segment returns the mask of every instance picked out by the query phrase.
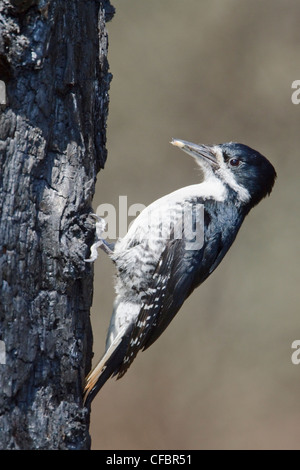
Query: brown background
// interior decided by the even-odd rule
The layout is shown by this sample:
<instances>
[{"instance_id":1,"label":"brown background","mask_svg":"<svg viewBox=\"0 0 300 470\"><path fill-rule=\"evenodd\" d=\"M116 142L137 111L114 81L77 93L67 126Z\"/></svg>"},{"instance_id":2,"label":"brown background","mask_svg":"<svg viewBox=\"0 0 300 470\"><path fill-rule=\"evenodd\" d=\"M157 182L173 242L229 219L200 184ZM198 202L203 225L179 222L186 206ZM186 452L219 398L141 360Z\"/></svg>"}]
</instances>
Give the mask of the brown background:
<instances>
[{"instance_id":1,"label":"brown background","mask_svg":"<svg viewBox=\"0 0 300 470\"><path fill-rule=\"evenodd\" d=\"M272 161L278 171L278 179L271 197L263 202L248 216L233 247L219 268L190 298L162 337L146 352L140 353L125 377L121 381L110 380L95 399L92 409L92 436L94 449L222 449L299 448L300 367L291 363L291 341L300 338L299 309L299 149L300 107L291 102L291 83L300 77L300 4L298 0L150 0L113 0L117 13L108 27L110 47L109 60L113 75L108 132L108 159L105 171L100 174L94 208L103 203L118 205L118 195L128 195L128 206L136 202L146 204L177 188L200 181L201 176L192 159L168 143L172 137L203 143L240 141L262 152ZM95 266L96 275L93 313L95 361L102 353L114 296L112 264L101 251Z\"/></svg>"}]
</instances>

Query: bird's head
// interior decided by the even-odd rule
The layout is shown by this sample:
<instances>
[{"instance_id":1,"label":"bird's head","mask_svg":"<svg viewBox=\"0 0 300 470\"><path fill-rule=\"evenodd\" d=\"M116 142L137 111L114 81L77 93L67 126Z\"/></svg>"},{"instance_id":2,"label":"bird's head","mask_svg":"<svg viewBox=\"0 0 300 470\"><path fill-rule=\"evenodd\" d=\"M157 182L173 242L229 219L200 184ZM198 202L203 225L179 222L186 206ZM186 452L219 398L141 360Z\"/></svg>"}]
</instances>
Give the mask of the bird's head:
<instances>
[{"instance_id":1,"label":"bird's head","mask_svg":"<svg viewBox=\"0 0 300 470\"><path fill-rule=\"evenodd\" d=\"M212 146L196 144L189 142L174 139L170 142L195 158L197 163L203 171L206 180L213 176L218 178L235 192L241 203L252 207L259 203L262 199L271 193L276 177L276 172L273 166L265 157L255 150L243 144L231 142Z\"/></svg>"}]
</instances>

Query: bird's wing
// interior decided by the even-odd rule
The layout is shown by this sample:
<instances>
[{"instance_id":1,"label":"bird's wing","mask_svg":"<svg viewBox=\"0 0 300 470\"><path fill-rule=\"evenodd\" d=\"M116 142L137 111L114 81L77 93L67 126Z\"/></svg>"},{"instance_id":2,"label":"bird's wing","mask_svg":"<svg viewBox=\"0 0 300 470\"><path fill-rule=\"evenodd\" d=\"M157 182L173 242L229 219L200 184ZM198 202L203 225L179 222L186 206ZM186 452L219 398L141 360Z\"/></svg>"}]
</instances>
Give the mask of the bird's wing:
<instances>
[{"instance_id":1,"label":"bird's wing","mask_svg":"<svg viewBox=\"0 0 300 470\"><path fill-rule=\"evenodd\" d=\"M221 238L221 234L217 234L214 238L205 243L201 250L186 250L185 240L181 239L169 240L162 254L152 278L152 282L145 297L139 314L131 333L126 353L118 372L118 379L123 376L136 356L139 350L148 348L159 337L169 324L176 314L186 299L198 285L206 279L210 273L209 266L215 262L223 247Z\"/></svg>"}]
</instances>

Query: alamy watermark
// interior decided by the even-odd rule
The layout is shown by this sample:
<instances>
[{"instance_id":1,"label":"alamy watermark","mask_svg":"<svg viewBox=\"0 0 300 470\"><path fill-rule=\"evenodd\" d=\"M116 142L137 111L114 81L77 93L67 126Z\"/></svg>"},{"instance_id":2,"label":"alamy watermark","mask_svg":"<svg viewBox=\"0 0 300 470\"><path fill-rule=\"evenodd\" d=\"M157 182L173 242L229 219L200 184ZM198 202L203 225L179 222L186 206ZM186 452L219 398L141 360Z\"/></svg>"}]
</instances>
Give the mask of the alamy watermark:
<instances>
[{"instance_id":1,"label":"alamy watermark","mask_svg":"<svg viewBox=\"0 0 300 470\"><path fill-rule=\"evenodd\" d=\"M6 103L6 89L5 84L1 79L0 81L0 105L3 104L5 105Z\"/></svg>"},{"instance_id":2,"label":"alamy watermark","mask_svg":"<svg viewBox=\"0 0 300 470\"><path fill-rule=\"evenodd\" d=\"M141 216L138 233L139 238L152 240L157 239L184 239L187 250L197 250L201 249L204 243L204 204L190 202L183 205L177 204L171 204L167 210L164 204L161 208L157 206L154 210L146 211ZM102 204L97 207L96 215L104 219L106 224L106 230L102 233L101 238L115 240L118 238L123 238L134 223L134 220L129 223L129 218L139 216L147 206L137 203L128 206L127 196L119 196L119 206L117 211L114 205L106 203Z\"/></svg>"},{"instance_id":3,"label":"alamy watermark","mask_svg":"<svg viewBox=\"0 0 300 470\"><path fill-rule=\"evenodd\" d=\"M1 340L0 341L0 364L6 364L6 353L5 342Z\"/></svg>"},{"instance_id":4,"label":"alamy watermark","mask_svg":"<svg viewBox=\"0 0 300 470\"><path fill-rule=\"evenodd\" d=\"M292 93L291 98L292 103L296 105L300 103L300 80L294 80L292 83L291 88L296 90Z\"/></svg>"},{"instance_id":5,"label":"alamy watermark","mask_svg":"<svg viewBox=\"0 0 300 470\"><path fill-rule=\"evenodd\" d=\"M294 340L291 346L292 349L295 349L291 356L291 360L294 365L299 365L300 363L300 340Z\"/></svg>"}]
</instances>

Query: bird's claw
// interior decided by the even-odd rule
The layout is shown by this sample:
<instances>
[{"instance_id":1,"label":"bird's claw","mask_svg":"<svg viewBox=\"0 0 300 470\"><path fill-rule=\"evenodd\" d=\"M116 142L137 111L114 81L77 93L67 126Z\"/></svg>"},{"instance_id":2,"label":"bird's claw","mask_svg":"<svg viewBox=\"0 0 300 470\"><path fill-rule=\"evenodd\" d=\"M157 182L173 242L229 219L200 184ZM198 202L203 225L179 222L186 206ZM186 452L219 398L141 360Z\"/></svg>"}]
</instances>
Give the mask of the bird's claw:
<instances>
[{"instance_id":1,"label":"bird's claw","mask_svg":"<svg viewBox=\"0 0 300 470\"><path fill-rule=\"evenodd\" d=\"M106 224L105 220L96 214L90 214L90 216L96 220L96 240L91 247L90 250L91 253L89 258L84 260L86 262L93 262L97 259L98 255L97 249L100 247L109 255L113 252L105 242L102 237L102 235L105 229L106 225Z\"/></svg>"}]
</instances>

